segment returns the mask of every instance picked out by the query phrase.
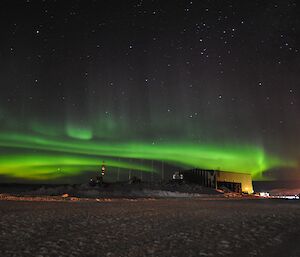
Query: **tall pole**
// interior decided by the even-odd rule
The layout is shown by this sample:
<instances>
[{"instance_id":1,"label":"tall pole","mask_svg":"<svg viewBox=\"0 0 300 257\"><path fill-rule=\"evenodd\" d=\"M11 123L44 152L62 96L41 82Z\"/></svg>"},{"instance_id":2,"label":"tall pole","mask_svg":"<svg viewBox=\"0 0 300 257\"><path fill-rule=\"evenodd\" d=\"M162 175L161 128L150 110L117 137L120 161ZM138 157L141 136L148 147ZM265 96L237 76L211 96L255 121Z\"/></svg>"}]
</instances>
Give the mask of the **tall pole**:
<instances>
[{"instance_id":1,"label":"tall pole","mask_svg":"<svg viewBox=\"0 0 300 257\"><path fill-rule=\"evenodd\" d=\"M143 179L143 171L141 169L143 168L141 167L140 172L140 176L141 182ZM142 167L143 162L142 158L141 161L141 165Z\"/></svg>"},{"instance_id":2,"label":"tall pole","mask_svg":"<svg viewBox=\"0 0 300 257\"><path fill-rule=\"evenodd\" d=\"M162 160L161 174L162 181L164 181L164 163Z\"/></svg>"},{"instance_id":3,"label":"tall pole","mask_svg":"<svg viewBox=\"0 0 300 257\"><path fill-rule=\"evenodd\" d=\"M129 182L131 179L131 167L129 170L128 177ZM131 162L131 160L129 159L130 164Z\"/></svg>"},{"instance_id":4,"label":"tall pole","mask_svg":"<svg viewBox=\"0 0 300 257\"><path fill-rule=\"evenodd\" d=\"M153 178L154 180L153 175L154 175L153 172L154 172L153 169L154 165L153 167L153 159L151 162L151 182L153 182Z\"/></svg>"},{"instance_id":5,"label":"tall pole","mask_svg":"<svg viewBox=\"0 0 300 257\"><path fill-rule=\"evenodd\" d=\"M117 175L117 182L121 181L120 180L120 168L118 166Z\"/></svg>"},{"instance_id":6,"label":"tall pole","mask_svg":"<svg viewBox=\"0 0 300 257\"><path fill-rule=\"evenodd\" d=\"M101 169L101 183L103 183L104 177L106 170L105 166L105 162L103 161Z\"/></svg>"}]
</instances>

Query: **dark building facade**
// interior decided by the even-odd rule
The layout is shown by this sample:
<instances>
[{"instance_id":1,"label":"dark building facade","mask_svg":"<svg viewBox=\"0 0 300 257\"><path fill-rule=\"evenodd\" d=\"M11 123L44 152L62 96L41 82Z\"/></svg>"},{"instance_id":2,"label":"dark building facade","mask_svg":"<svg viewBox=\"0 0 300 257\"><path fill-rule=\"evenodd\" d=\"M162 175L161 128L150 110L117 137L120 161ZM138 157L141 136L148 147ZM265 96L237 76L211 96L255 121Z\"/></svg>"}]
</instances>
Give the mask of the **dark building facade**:
<instances>
[{"instance_id":1,"label":"dark building facade","mask_svg":"<svg viewBox=\"0 0 300 257\"><path fill-rule=\"evenodd\" d=\"M182 174L185 181L202 185L208 187L219 189L227 189L233 192L242 193L249 193L249 194L253 193L252 179L250 174L222 171L216 170L194 169L189 170L181 171L180 170L180 174Z\"/></svg>"}]
</instances>

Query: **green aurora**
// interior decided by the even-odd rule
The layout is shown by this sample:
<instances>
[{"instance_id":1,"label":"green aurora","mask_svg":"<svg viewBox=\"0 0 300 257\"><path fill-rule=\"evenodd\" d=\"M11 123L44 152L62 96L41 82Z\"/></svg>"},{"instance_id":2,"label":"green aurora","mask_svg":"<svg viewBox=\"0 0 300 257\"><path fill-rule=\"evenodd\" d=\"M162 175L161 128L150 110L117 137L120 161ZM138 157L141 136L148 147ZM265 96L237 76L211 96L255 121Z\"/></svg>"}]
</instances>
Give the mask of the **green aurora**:
<instances>
[{"instance_id":1,"label":"green aurora","mask_svg":"<svg viewBox=\"0 0 300 257\"><path fill-rule=\"evenodd\" d=\"M99 171L103 160L108 167L106 177L108 181L127 179L129 174L147 179L167 178L178 169L204 168L236 172L252 173L254 180L300 180L300 174L300 108L299 71L300 63L298 38L299 26L298 9L287 0L275 8L266 0L259 6L256 1L221 1L217 4L212 1L195 1L188 9L184 0L170 6L167 1L119 1L121 7L109 1L79 1L6 1L2 22L0 57L0 182L53 183L84 183Z\"/></svg>"},{"instance_id":2,"label":"green aurora","mask_svg":"<svg viewBox=\"0 0 300 257\"><path fill-rule=\"evenodd\" d=\"M262 179L263 172L270 169L280 167L291 167L295 166L295 162L267 154L263 149L249 145L229 146L231 145L199 144L176 141L165 143L156 143L136 141L137 142L108 142L94 139L90 141L90 134L85 130L80 134L81 129L73 130L67 130L66 135L61 137L57 136L48 136L37 134L24 134L9 132L2 132L0 135L0 146L5 153L0 156L0 175L20 179L41 181L55 180L65 177L77 175L87 171L98 171L103 159L110 169L119 169L123 172L128 172L128 170L136 170L146 172L159 172L159 169L149 165L150 161L160 162L180 168L196 168L217 169L235 172L251 173L255 179Z\"/></svg>"}]
</instances>

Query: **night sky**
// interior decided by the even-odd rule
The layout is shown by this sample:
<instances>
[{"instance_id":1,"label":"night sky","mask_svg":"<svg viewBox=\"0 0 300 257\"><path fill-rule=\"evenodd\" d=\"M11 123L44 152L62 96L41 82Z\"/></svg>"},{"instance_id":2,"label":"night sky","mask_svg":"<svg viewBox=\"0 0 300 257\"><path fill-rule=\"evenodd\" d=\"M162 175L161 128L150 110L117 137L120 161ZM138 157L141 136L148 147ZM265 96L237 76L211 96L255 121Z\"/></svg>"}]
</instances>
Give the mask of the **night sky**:
<instances>
[{"instance_id":1,"label":"night sky","mask_svg":"<svg viewBox=\"0 0 300 257\"><path fill-rule=\"evenodd\" d=\"M33 181L66 181L73 182L93 171L98 171L103 160L111 171L120 170L124 175L130 170L147 172L160 172L161 163L166 168L202 168L251 173L255 179L271 180L300 179L300 55L300 7L296 0L266 1L253 0L249 1L185 1L173 0L107 1L75 0L71 1L45 0L41 1L5 0L0 2L0 178L0 182Z\"/></svg>"}]
</instances>

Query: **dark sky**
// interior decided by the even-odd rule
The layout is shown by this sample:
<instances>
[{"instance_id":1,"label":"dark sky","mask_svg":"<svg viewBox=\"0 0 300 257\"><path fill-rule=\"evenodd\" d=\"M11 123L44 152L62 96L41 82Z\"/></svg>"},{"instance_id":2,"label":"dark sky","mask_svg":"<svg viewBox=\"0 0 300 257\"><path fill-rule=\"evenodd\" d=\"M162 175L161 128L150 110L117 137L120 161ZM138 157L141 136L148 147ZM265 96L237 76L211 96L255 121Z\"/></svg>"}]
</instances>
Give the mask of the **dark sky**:
<instances>
[{"instance_id":1,"label":"dark sky","mask_svg":"<svg viewBox=\"0 0 300 257\"><path fill-rule=\"evenodd\" d=\"M190 166L221 167L215 162L229 153L240 151L248 154L249 162L255 163L271 177L282 179L287 173L290 178L299 178L300 142L300 81L299 77L300 65L299 49L300 15L299 2L286 0L276 1L173 1L92 1L88 0L64 1L47 0L39 1L4 0L0 2L0 86L0 148L2 168L0 175L23 178L32 173L19 170L30 161L32 170L34 160L56 156L64 158L64 154L85 158L101 156L165 161L170 164L178 163L169 157L171 144L182 159L182 148L200 154L204 161L186 161ZM224 169L248 171L257 172L251 165L244 163L233 167L224 165ZM47 171L60 169L62 163L40 161L40 167L48 166ZM107 147L114 145L116 149L89 152L90 147L100 147L105 143ZM139 145L127 155L120 154L132 144ZM59 142L72 142L79 147L76 151ZM20 166L12 168L7 161L8 157ZM205 151L215 153L215 158L205 156ZM158 146L154 151L145 150L150 145ZM161 154L160 159L155 155L157 151ZM67 165L77 165L71 161ZM40 177L44 174L36 171Z\"/></svg>"}]
</instances>

